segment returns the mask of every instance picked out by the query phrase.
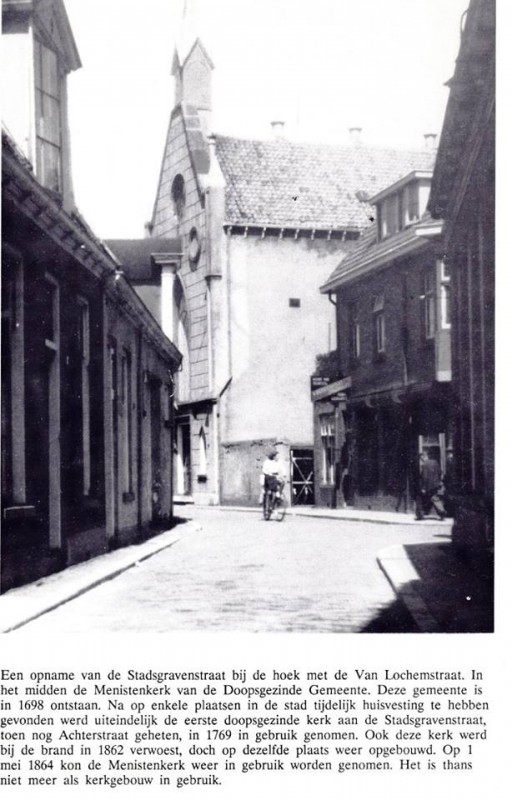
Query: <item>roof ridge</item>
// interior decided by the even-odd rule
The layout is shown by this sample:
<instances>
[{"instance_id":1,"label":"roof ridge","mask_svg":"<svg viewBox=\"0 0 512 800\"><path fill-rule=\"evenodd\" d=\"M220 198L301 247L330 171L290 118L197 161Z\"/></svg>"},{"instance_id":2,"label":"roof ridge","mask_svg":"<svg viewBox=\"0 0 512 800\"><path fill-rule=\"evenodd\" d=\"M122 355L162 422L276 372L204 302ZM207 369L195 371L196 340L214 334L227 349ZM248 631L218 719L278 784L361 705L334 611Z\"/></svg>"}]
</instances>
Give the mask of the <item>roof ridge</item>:
<instances>
[{"instance_id":1,"label":"roof ridge","mask_svg":"<svg viewBox=\"0 0 512 800\"><path fill-rule=\"evenodd\" d=\"M237 136L226 134L214 133L213 136L217 142L219 140L274 146L287 145L310 148L310 147L329 148L346 151L363 153L370 151L375 151L381 153L398 153L402 155L408 154L415 155L425 155L425 157L434 157L433 152L424 148L409 148L393 147L385 145L369 144L364 144L357 147L349 143L345 144L341 143L314 141L307 141L303 140L299 141L287 138L271 139Z\"/></svg>"}]
</instances>

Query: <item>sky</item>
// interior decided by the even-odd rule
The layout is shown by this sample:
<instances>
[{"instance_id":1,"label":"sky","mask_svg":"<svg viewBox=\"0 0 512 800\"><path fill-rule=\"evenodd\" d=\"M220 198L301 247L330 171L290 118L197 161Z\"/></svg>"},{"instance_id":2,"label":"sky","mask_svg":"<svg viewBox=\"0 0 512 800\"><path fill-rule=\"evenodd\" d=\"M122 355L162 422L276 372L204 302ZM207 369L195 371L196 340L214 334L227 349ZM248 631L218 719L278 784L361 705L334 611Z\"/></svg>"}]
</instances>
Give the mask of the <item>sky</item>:
<instances>
[{"instance_id":1,"label":"sky","mask_svg":"<svg viewBox=\"0 0 512 800\"><path fill-rule=\"evenodd\" d=\"M445 82L452 76L459 44L461 18L469 0L64 0L83 66L69 77L69 106L75 198L78 207L97 235L103 238L136 238L144 235L144 225L151 217L174 92L171 64L176 41L190 41L197 31L214 61L213 131L220 134L259 139L269 137L271 119L284 119L287 135L295 140L347 144L349 127L361 126L363 143L401 148L422 149L424 133L440 133L448 92ZM187 2L188 16L183 23L183 5Z\"/></svg>"}]
</instances>

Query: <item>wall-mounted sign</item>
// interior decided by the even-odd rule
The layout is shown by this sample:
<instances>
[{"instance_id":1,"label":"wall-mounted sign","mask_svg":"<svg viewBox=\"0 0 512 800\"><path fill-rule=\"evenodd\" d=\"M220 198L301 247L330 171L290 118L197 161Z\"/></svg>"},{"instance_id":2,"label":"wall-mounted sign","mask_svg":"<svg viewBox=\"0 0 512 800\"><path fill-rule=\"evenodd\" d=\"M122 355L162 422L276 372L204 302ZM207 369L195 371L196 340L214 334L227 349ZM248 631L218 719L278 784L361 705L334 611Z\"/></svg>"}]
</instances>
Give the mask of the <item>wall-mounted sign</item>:
<instances>
[{"instance_id":1,"label":"wall-mounted sign","mask_svg":"<svg viewBox=\"0 0 512 800\"><path fill-rule=\"evenodd\" d=\"M326 376L313 375L310 379L310 384L311 392L329 385L331 381L330 377Z\"/></svg>"}]
</instances>

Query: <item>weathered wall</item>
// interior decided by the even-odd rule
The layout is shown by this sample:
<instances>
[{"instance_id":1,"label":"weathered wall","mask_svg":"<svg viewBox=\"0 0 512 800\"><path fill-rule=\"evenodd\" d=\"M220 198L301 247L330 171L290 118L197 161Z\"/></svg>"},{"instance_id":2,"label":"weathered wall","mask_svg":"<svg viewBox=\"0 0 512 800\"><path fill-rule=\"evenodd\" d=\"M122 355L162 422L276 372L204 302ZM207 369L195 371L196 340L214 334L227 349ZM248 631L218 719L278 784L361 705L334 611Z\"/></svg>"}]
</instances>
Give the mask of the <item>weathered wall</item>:
<instances>
[{"instance_id":1,"label":"weathered wall","mask_svg":"<svg viewBox=\"0 0 512 800\"><path fill-rule=\"evenodd\" d=\"M334 308L318 289L340 261L343 244L325 239L261 237L230 236L228 243L228 280L231 288L230 295L232 370L233 379L228 391L229 401L224 438L225 442L272 438L284 439L295 445L312 445L313 437L309 378L315 368L316 355L334 347ZM290 307L290 299L299 300L300 307Z\"/></svg>"}]
</instances>

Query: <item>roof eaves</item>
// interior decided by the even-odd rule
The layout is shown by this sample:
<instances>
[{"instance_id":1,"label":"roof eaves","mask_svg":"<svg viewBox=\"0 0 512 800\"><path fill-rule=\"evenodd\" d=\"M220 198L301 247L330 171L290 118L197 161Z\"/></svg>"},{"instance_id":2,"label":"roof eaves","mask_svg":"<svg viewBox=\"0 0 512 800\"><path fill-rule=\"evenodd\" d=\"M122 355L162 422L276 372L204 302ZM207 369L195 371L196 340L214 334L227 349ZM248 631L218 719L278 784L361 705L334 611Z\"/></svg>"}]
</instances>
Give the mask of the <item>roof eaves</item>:
<instances>
[{"instance_id":1,"label":"roof eaves","mask_svg":"<svg viewBox=\"0 0 512 800\"><path fill-rule=\"evenodd\" d=\"M320 292L325 294L342 285L373 270L387 265L397 258L402 257L422 248L426 244L425 237L417 237L414 231L411 235L399 242L390 243L386 249L366 251L365 257L351 259L348 268L343 269L343 261L327 282L320 287Z\"/></svg>"}]
</instances>

